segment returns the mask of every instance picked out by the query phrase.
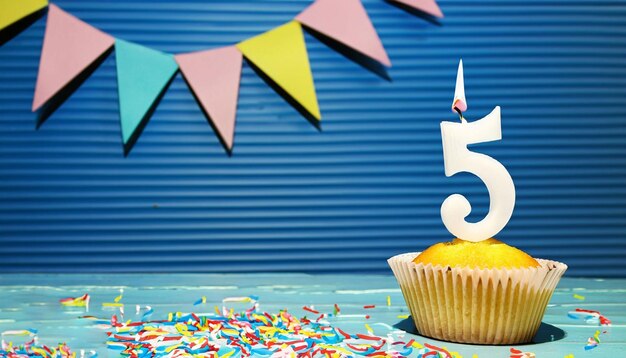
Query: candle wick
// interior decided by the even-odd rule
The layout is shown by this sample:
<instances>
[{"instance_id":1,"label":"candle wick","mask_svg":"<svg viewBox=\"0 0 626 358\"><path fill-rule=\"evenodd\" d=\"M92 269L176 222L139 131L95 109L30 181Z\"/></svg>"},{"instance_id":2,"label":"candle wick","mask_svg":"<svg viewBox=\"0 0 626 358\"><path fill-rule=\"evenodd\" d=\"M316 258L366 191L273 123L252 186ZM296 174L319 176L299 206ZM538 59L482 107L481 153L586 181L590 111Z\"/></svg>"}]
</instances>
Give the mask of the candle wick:
<instances>
[{"instance_id":1,"label":"candle wick","mask_svg":"<svg viewBox=\"0 0 626 358\"><path fill-rule=\"evenodd\" d=\"M467 123L466 119L464 117L462 112L459 108L455 106L454 109L458 114L461 122L463 123Z\"/></svg>"}]
</instances>

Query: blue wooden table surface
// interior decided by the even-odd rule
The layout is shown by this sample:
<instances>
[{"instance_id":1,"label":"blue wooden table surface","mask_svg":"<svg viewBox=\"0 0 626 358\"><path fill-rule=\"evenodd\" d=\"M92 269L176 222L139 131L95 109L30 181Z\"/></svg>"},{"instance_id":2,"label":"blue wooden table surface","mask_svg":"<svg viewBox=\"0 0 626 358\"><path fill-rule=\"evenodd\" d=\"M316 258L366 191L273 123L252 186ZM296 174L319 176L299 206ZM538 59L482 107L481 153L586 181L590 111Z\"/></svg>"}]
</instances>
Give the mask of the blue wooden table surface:
<instances>
[{"instance_id":1,"label":"blue wooden table surface","mask_svg":"<svg viewBox=\"0 0 626 358\"><path fill-rule=\"evenodd\" d=\"M332 312L335 303L340 306L343 317L333 318L330 323L353 333L366 333L366 322L378 336L384 336L391 330L401 329L407 331L406 340L414 338L421 343L428 342L456 351L463 357L510 357L509 346L481 346L441 342L416 335L411 321L397 317L408 314L402 295L393 276L270 274L239 275L177 274L79 275L0 275L0 331L33 328L37 329L40 342L46 344L68 343L73 350L96 350L101 357L118 356L116 352L106 350L106 331L78 317L85 314L85 308L60 306L59 299L88 293L92 296L88 315L110 317L117 309L102 307L101 302L112 302L123 287L126 319L138 320L141 316L135 314L135 305L151 305L155 311L152 319L165 319L168 312L211 312L214 306L221 305L224 297L258 295L261 311L276 312L285 308L300 317L307 314L301 309L305 304L323 312ZM549 305L535 343L515 346L520 350L535 353L537 357L563 357L571 353L576 357L626 357L626 280L579 279L563 278ZM576 308L597 310L613 321L611 327L603 327L568 317L567 313ZM599 329L606 331L599 346L589 351L584 351L585 341ZM205 306L192 306L202 295L208 299ZM364 309L363 305L377 305L374 309ZM387 306L387 295L391 300L391 305ZM583 300L574 296L585 296Z\"/></svg>"}]
</instances>

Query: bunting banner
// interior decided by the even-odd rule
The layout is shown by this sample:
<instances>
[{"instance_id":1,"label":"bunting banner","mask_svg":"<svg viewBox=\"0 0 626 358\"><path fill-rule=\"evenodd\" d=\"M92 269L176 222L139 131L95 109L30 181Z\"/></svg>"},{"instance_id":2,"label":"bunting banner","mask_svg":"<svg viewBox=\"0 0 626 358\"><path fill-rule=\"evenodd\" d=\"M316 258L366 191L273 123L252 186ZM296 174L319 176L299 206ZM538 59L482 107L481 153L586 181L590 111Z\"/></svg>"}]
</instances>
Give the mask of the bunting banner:
<instances>
[{"instance_id":1,"label":"bunting banner","mask_svg":"<svg viewBox=\"0 0 626 358\"><path fill-rule=\"evenodd\" d=\"M316 125L322 119L305 40L303 29L334 41L353 52L390 68L391 62L361 0L316 0L291 21L261 34L226 47L190 53L174 55L165 53L111 36L64 11L54 4L48 6L48 15L32 108L33 112L58 107L103 60L114 47L118 87L121 135L125 156L132 149L179 68L187 84L226 151L231 155L234 145L236 115L243 59L277 92L291 105ZM0 0L0 32L48 5L47 0ZM387 0L393 3L436 17L444 17L435 0Z\"/></svg>"}]
</instances>

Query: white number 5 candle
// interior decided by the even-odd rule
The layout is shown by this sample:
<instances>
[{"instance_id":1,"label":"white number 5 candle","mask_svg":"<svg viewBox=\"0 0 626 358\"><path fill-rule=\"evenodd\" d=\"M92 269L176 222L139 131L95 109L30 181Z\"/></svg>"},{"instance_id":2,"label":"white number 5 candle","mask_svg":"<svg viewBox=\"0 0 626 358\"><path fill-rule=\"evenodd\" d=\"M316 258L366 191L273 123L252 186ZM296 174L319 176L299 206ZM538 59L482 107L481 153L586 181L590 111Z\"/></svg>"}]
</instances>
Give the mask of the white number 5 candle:
<instances>
[{"instance_id":1,"label":"white number 5 candle","mask_svg":"<svg viewBox=\"0 0 626 358\"><path fill-rule=\"evenodd\" d=\"M475 223L466 222L465 218L471 213L471 205L465 197L459 194L453 194L444 201L441 208L441 214L444 225L452 234L461 239L476 242L484 240L492 237L502 230L511 217L515 203L515 189L511 176L503 165L496 160L486 155L470 151L466 145L498 140L502 139L501 128L500 106L496 107L490 114L479 120L472 122L468 122L463 118L462 113L467 107L464 94L462 61L459 66L453 109L461 115L461 122L442 122L441 126L445 171L445 175L449 177L461 172L467 172L475 175L483 181L488 191L490 199L489 213L480 221Z\"/></svg>"}]
</instances>

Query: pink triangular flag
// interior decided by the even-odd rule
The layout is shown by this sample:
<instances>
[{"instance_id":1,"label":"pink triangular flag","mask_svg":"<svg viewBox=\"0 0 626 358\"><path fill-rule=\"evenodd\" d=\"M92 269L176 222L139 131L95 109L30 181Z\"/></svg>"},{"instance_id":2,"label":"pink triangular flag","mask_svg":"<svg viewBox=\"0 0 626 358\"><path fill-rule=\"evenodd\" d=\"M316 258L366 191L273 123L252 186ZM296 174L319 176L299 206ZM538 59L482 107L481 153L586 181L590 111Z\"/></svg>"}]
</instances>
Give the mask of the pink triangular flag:
<instances>
[{"instance_id":1,"label":"pink triangular flag","mask_svg":"<svg viewBox=\"0 0 626 358\"><path fill-rule=\"evenodd\" d=\"M114 38L108 35L65 12L55 5L50 3L44 40L32 109L36 111L101 56L114 45Z\"/></svg>"},{"instance_id":2,"label":"pink triangular flag","mask_svg":"<svg viewBox=\"0 0 626 358\"><path fill-rule=\"evenodd\" d=\"M435 0L391 0L408 6L428 14L443 19L444 15Z\"/></svg>"},{"instance_id":3,"label":"pink triangular flag","mask_svg":"<svg viewBox=\"0 0 626 358\"><path fill-rule=\"evenodd\" d=\"M386 66L391 66L391 63L383 46L381 41L360 0L317 0L296 17L297 21L306 26L344 44L349 47L381 63Z\"/></svg>"},{"instance_id":4,"label":"pink triangular flag","mask_svg":"<svg viewBox=\"0 0 626 358\"><path fill-rule=\"evenodd\" d=\"M176 55L176 60L184 77L199 101L201 106L208 115L218 133L218 135L229 152L232 150L233 144L238 94L241 74L242 60L242 55L235 45L219 49Z\"/></svg>"}]
</instances>

